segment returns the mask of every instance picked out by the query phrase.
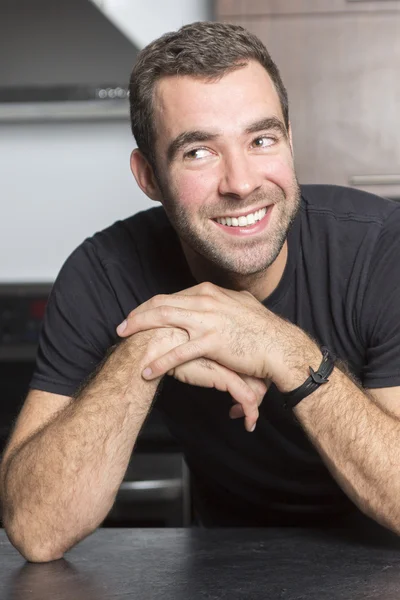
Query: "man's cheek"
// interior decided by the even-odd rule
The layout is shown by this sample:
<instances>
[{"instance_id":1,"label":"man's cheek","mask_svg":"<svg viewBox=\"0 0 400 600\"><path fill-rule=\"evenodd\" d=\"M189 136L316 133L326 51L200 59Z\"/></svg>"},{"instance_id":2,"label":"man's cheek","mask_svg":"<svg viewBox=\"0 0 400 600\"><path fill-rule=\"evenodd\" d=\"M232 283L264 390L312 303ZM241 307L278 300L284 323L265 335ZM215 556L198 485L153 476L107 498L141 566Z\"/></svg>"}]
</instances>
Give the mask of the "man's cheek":
<instances>
[{"instance_id":1,"label":"man's cheek","mask_svg":"<svg viewBox=\"0 0 400 600\"><path fill-rule=\"evenodd\" d=\"M264 178L284 190L292 186L294 177L294 170L291 158L279 156L281 157L271 157L264 166Z\"/></svg>"},{"instance_id":2,"label":"man's cheek","mask_svg":"<svg viewBox=\"0 0 400 600\"><path fill-rule=\"evenodd\" d=\"M190 174L181 177L175 182L176 197L181 205L186 205L193 208L199 205L203 205L213 188L213 182L205 175L201 176L197 175Z\"/></svg>"}]
</instances>

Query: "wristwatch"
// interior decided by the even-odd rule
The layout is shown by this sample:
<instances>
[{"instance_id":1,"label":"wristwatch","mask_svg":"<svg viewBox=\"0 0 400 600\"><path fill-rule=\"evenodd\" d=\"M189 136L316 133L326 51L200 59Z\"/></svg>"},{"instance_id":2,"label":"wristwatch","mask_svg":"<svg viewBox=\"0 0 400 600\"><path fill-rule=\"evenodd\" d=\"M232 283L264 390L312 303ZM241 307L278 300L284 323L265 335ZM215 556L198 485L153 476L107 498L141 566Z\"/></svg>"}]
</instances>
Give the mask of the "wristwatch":
<instances>
[{"instance_id":1,"label":"wristwatch","mask_svg":"<svg viewBox=\"0 0 400 600\"><path fill-rule=\"evenodd\" d=\"M299 402L317 389L322 385L328 383L329 379L328 378L334 369L336 357L327 347L322 347L321 350L323 356L322 361L317 371L313 371L313 367L309 366L310 375L304 383L290 392L283 394L284 398L284 409L293 409Z\"/></svg>"}]
</instances>

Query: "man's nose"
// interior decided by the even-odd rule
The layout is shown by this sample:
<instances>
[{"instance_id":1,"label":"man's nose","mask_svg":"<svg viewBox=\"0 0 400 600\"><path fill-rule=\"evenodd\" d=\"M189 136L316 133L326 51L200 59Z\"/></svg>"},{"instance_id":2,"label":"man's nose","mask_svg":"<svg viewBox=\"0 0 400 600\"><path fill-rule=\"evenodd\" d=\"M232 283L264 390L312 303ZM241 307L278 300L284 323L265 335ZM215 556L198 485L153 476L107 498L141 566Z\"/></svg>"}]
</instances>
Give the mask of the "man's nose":
<instances>
[{"instance_id":1,"label":"man's nose","mask_svg":"<svg viewBox=\"0 0 400 600\"><path fill-rule=\"evenodd\" d=\"M261 174L254 163L255 157L249 157L240 152L224 158L220 180L219 191L221 195L228 195L242 199L253 193L257 189L261 186Z\"/></svg>"}]
</instances>

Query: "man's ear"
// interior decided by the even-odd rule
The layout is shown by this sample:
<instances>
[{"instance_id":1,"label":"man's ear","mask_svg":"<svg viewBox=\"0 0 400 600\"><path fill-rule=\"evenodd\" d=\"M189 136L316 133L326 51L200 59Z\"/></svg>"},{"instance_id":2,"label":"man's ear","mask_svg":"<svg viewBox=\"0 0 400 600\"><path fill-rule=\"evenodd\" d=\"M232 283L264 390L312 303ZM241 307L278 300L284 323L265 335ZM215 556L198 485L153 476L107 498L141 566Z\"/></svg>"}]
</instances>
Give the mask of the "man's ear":
<instances>
[{"instance_id":1,"label":"man's ear","mask_svg":"<svg viewBox=\"0 0 400 600\"><path fill-rule=\"evenodd\" d=\"M289 121L288 134L289 138L289 142L291 150L292 155L294 155L293 146L292 131L291 127L291 123Z\"/></svg>"},{"instance_id":2,"label":"man's ear","mask_svg":"<svg viewBox=\"0 0 400 600\"><path fill-rule=\"evenodd\" d=\"M130 158L130 164L131 170L139 187L150 199L161 202L162 197L154 173L153 169L147 160L137 147L132 152Z\"/></svg>"}]
</instances>

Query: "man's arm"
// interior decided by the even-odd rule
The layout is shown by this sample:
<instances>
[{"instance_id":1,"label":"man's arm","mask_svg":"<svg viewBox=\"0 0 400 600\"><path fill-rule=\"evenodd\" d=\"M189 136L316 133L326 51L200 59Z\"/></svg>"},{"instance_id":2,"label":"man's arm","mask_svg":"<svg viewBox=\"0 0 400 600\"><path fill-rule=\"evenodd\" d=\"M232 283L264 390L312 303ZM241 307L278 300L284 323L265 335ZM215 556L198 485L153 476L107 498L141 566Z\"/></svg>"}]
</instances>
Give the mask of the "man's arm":
<instances>
[{"instance_id":1,"label":"man's arm","mask_svg":"<svg viewBox=\"0 0 400 600\"><path fill-rule=\"evenodd\" d=\"M142 379L141 372L146 362L187 340L187 334L181 330L160 328L156 331L141 333L126 340L110 354L75 400L63 397L63 408L53 410L50 419L43 408L41 417L29 420L25 415L21 425L15 430L0 466L0 486L2 490L5 528L12 542L26 559L36 562L43 562L59 558L75 544L91 533L104 519L112 505L126 469L136 439L152 403L160 377L148 382ZM235 373L212 361L194 360L176 370L175 377L185 383L227 391L240 406L249 420L258 415L258 409L267 388L263 381Z\"/></svg>"},{"instance_id":2,"label":"man's arm","mask_svg":"<svg viewBox=\"0 0 400 600\"><path fill-rule=\"evenodd\" d=\"M321 361L321 351L304 331L266 309L250 293L228 290L206 282L177 294L156 296L130 313L121 335L129 335L155 327L178 327L187 330L189 341L150 362L142 374L150 380L175 369L187 361L203 356L235 371L272 381L282 393L287 393L302 385L309 375L309 366L317 369ZM294 409L296 416L324 459L328 467L343 489L361 510L400 535L400 414L393 411L396 397L400 396L399 388L375 392L375 396L360 388L346 374L335 368L329 379L329 383L321 386L309 396L303 399Z\"/></svg>"},{"instance_id":3,"label":"man's arm","mask_svg":"<svg viewBox=\"0 0 400 600\"><path fill-rule=\"evenodd\" d=\"M339 369L335 368L329 379L329 383L321 386L314 392L303 400L294 408L294 412L308 436L318 450L332 474L346 493L363 512L396 533L400 535L400 387L372 391L363 390ZM393 410L393 400L398 399L397 410Z\"/></svg>"},{"instance_id":4,"label":"man's arm","mask_svg":"<svg viewBox=\"0 0 400 600\"><path fill-rule=\"evenodd\" d=\"M111 508L127 467L135 441L153 401L160 378L148 383L142 379L140 373L150 338L157 339L154 332L146 332L124 341L108 357L97 374L72 403L67 406L51 421L22 444L2 466L3 522L11 541L26 559L39 562L58 559L72 546L91 533L104 519Z\"/></svg>"}]
</instances>

